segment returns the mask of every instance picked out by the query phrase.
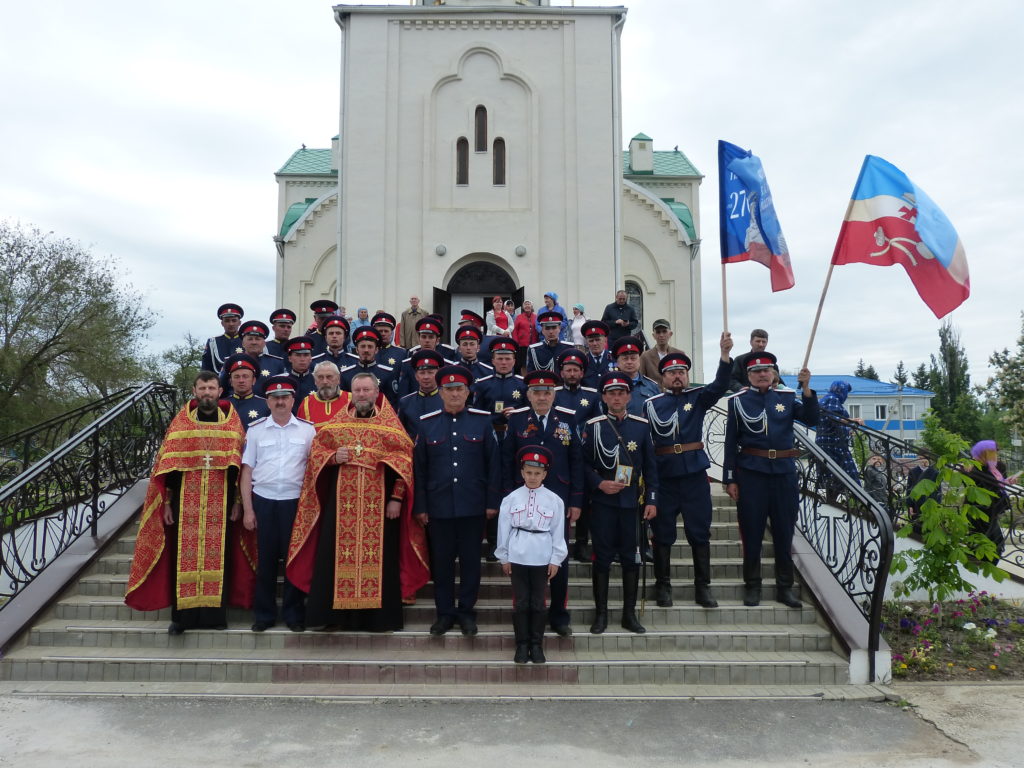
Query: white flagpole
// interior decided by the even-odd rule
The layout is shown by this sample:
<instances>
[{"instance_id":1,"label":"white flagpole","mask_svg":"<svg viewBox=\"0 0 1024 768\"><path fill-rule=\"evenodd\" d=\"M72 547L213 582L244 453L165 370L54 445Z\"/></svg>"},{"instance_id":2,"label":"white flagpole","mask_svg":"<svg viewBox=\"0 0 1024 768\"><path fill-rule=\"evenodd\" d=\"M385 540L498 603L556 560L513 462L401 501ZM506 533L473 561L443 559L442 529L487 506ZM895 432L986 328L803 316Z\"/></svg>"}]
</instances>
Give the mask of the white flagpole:
<instances>
[{"instance_id":1,"label":"white flagpole","mask_svg":"<svg viewBox=\"0 0 1024 768\"><path fill-rule=\"evenodd\" d=\"M726 283L726 263L723 259L722 263L722 296L723 318L723 331L728 334L728 309Z\"/></svg>"}]
</instances>

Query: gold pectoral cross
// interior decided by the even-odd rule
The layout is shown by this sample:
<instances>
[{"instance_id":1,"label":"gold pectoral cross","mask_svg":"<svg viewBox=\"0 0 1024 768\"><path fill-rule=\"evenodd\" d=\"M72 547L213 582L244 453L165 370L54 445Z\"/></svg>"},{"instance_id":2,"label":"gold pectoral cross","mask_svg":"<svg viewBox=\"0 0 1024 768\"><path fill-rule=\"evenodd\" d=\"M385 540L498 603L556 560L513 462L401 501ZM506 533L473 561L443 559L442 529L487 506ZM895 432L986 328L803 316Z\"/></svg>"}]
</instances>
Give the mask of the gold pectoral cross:
<instances>
[{"instance_id":1,"label":"gold pectoral cross","mask_svg":"<svg viewBox=\"0 0 1024 768\"><path fill-rule=\"evenodd\" d=\"M353 449L353 453L357 459L360 458L364 450L364 446L358 441Z\"/></svg>"},{"instance_id":2,"label":"gold pectoral cross","mask_svg":"<svg viewBox=\"0 0 1024 768\"><path fill-rule=\"evenodd\" d=\"M213 461L213 457L208 454L203 456L202 460L204 463L206 471L211 468L211 462Z\"/></svg>"}]
</instances>

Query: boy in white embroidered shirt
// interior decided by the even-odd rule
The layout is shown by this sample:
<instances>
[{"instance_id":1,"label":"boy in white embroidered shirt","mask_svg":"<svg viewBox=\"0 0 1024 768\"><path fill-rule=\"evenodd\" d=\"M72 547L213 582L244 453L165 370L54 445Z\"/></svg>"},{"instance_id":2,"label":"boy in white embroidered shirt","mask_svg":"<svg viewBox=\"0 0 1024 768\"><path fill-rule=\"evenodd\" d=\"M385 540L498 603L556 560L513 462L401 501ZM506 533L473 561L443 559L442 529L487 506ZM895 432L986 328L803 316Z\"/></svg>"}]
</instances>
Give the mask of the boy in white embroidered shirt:
<instances>
[{"instance_id":1,"label":"boy in white embroidered shirt","mask_svg":"<svg viewBox=\"0 0 1024 768\"><path fill-rule=\"evenodd\" d=\"M516 460L525 483L504 498L499 509L497 545L494 552L506 575L511 575L514 598L513 623L516 647L514 663L545 663L542 641L546 624L545 587L568 555L564 535L565 507L558 495L542 485L553 458L551 452L543 446L525 446L517 453Z\"/></svg>"}]
</instances>

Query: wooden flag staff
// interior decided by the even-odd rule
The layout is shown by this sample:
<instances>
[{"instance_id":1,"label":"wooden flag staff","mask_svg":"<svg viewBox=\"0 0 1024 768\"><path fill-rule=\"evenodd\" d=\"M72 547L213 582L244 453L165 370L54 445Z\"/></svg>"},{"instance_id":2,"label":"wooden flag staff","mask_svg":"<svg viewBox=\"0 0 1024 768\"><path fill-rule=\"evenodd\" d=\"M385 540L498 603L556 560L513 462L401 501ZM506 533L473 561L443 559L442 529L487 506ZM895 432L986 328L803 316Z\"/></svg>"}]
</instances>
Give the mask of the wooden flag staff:
<instances>
[{"instance_id":1,"label":"wooden flag staff","mask_svg":"<svg viewBox=\"0 0 1024 768\"><path fill-rule=\"evenodd\" d=\"M829 268L821 295L812 327L804 359L801 368L807 368L811 351L823 306L834 267L832 262Z\"/></svg>"}]
</instances>

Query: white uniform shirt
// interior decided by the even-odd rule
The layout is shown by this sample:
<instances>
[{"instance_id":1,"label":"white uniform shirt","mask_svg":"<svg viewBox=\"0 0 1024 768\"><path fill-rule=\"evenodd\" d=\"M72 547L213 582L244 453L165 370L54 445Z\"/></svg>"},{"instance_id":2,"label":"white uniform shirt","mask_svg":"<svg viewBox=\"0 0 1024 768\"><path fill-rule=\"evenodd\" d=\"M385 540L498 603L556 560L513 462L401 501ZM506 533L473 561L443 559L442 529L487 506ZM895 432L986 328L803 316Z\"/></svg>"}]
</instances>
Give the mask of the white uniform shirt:
<instances>
[{"instance_id":1,"label":"white uniform shirt","mask_svg":"<svg viewBox=\"0 0 1024 768\"><path fill-rule=\"evenodd\" d=\"M531 566L560 565L568 555L564 532L565 516L564 504L559 496L543 486L532 490L523 485L505 497L500 506L498 521L498 535L495 555L499 561Z\"/></svg>"},{"instance_id":2,"label":"white uniform shirt","mask_svg":"<svg viewBox=\"0 0 1024 768\"><path fill-rule=\"evenodd\" d=\"M292 415L289 422L282 426L277 424L270 415L251 424L247 433L242 462L252 468L253 492L263 498L273 500L287 500L299 497L311 445L315 432L313 425Z\"/></svg>"}]
</instances>

